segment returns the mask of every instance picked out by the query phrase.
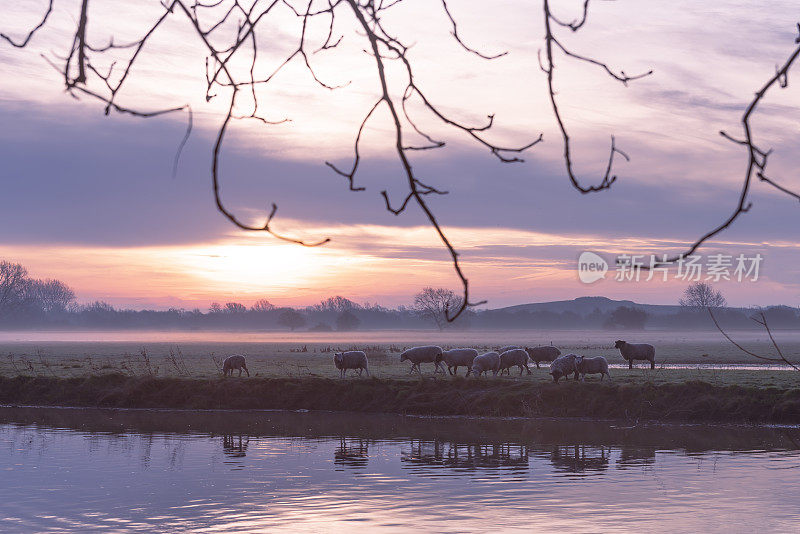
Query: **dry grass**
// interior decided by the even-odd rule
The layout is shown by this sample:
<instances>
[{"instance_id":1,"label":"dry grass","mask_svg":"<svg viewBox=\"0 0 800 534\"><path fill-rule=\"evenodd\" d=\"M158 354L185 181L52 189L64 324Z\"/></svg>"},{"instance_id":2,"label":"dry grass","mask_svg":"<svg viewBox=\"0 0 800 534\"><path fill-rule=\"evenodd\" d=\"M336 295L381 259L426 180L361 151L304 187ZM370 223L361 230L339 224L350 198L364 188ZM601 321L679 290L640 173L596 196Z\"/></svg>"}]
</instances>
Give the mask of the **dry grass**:
<instances>
[{"instance_id":1,"label":"dry grass","mask_svg":"<svg viewBox=\"0 0 800 534\"><path fill-rule=\"evenodd\" d=\"M377 332L350 334L350 341L340 333L334 342L303 333L296 334L298 341L242 342L206 342L189 341L179 345L162 341L154 341L141 344L132 342L2 342L0 346L0 376L21 376L63 378L74 378L95 375L122 374L130 377L175 378L213 378L220 375L222 359L231 353L240 353L246 355L251 375L264 378L326 378L338 376L332 361L333 351L355 349L367 351L373 375L378 378L409 381L418 379L408 375L409 364L399 362L399 353L406 348L421 343L439 342L443 347L473 346L481 350L488 350L507 343L529 344L549 343L548 336L564 353L573 352L589 356L604 355L613 364L624 363L616 350L611 348L616 333L585 332L532 333L527 338L525 332L487 333L483 342L478 337L481 333L404 333L385 333L386 343ZM800 383L800 373L792 371L765 370L665 369L661 363L706 363L710 364L761 363L740 352L728 342L711 333L646 333L626 336L634 341L648 340L656 345L658 366L655 370L644 368L610 370L616 384L661 384L701 381L717 386L738 385L749 387L794 388ZM536 383L550 380L546 369L537 370L532 375L519 377L514 373L501 379L510 382ZM795 359L800 359L800 341L786 333L782 342L785 352ZM767 342L751 332L743 335L748 347L768 352ZM424 363L423 370L430 377L433 365Z\"/></svg>"},{"instance_id":2,"label":"dry grass","mask_svg":"<svg viewBox=\"0 0 800 534\"><path fill-rule=\"evenodd\" d=\"M633 421L707 421L765 423L800 423L800 389L752 388L737 386L716 386L694 380L677 384L627 383L583 384L574 382L558 384L502 379L472 380L463 378L400 380L374 378L349 380L310 377L300 378L201 379L140 377L111 374L84 378L21 377L0 379L0 403L137 408L217 409L298 409L434 415L455 415L600 418Z\"/></svg>"}]
</instances>

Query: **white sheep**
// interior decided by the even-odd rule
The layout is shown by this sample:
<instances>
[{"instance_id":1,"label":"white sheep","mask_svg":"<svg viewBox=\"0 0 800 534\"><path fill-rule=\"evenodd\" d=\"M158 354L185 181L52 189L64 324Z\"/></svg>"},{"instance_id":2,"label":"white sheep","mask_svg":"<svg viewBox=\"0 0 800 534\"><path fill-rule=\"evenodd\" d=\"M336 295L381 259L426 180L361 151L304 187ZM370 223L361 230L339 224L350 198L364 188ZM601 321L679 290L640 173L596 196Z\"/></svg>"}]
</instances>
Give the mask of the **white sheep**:
<instances>
[{"instance_id":1,"label":"white sheep","mask_svg":"<svg viewBox=\"0 0 800 534\"><path fill-rule=\"evenodd\" d=\"M496 351L491 351L476 357L473 361L471 371L474 377L480 377L484 372L493 371L494 376L497 376L500 364L500 356Z\"/></svg>"},{"instance_id":2,"label":"white sheep","mask_svg":"<svg viewBox=\"0 0 800 534\"><path fill-rule=\"evenodd\" d=\"M655 348L649 344L632 344L622 340L617 340L615 343L615 348L619 349L622 356L629 364L629 369L633 369L633 360L646 360L650 362L650 368L655 369Z\"/></svg>"},{"instance_id":3,"label":"white sheep","mask_svg":"<svg viewBox=\"0 0 800 534\"><path fill-rule=\"evenodd\" d=\"M502 354L510 350L520 349L522 347L515 345L508 345L510 346L505 346L498 349L495 351L499 353L497 354ZM499 371L502 375L504 371L510 375L510 371L507 369Z\"/></svg>"},{"instance_id":4,"label":"white sheep","mask_svg":"<svg viewBox=\"0 0 800 534\"><path fill-rule=\"evenodd\" d=\"M555 383L557 383L562 376L567 376L574 373L576 381L578 378L578 374L575 363L578 356L574 354L567 354L569 355L560 356L553 361L550 366L550 373L552 376Z\"/></svg>"},{"instance_id":5,"label":"white sheep","mask_svg":"<svg viewBox=\"0 0 800 534\"><path fill-rule=\"evenodd\" d=\"M408 360L412 362L412 366L409 375L415 371L421 374L420 363L431 362L435 364L434 374L440 371L444 374L444 370L441 364L443 357L443 349L438 346L421 346L408 349L401 354L400 361Z\"/></svg>"},{"instance_id":6,"label":"white sheep","mask_svg":"<svg viewBox=\"0 0 800 534\"><path fill-rule=\"evenodd\" d=\"M587 358L582 356L578 356L575 361L575 366L577 371L580 376L580 380L583 382L586 374L601 374L601 382L606 375L611 379L607 360L603 356Z\"/></svg>"},{"instance_id":7,"label":"white sheep","mask_svg":"<svg viewBox=\"0 0 800 534\"><path fill-rule=\"evenodd\" d=\"M364 351L347 351L340 353L335 353L334 358L335 367L340 370L340 377L345 378L347 370L352 369L359 369L359 375L360 377L365 370L368 378L370 376L367 357Z\"/></svg>"},{"instance_id":8,"label":"white sheep","mask_svg":"<svg viewBox=\"0 0 800 534\"><path fill-rule=\"evenodd\" d=\"M249 371L246 366L245 357L241 355L231 355L224 360L223 365L223 376L232 375L234 369L239 369L239 375L241 378L243 368L249 378Z\"/></svg>"},{"instance_id":9,"label":"white sheep","mask_svg":"<svg viewBox=\"0 0 800 534\"><path fill-rule=\"evenodd\" d=\"M531 372L527 365L528 361L528 354L525 350L517 348L506 351L500 354L499 369L502 373L503 370L510 370L511 367L515 366L519 366L519 373L521 376L524 368L530 376Z\"/></svg>"},{"instance_id":10,"label":"white sheep","mask_svg":"<svg viewBox=\"0 0 800 534\"><path fill-rule=\"evenodd\" d=\"M529 355L531 360L536 363L536 367L540 369L540 361L554 361L557 357L561 355L561 351L557 348L552 346L539 346L531 348L526 347L525 350Z\"/></svg>"},{"instance_id":11,"label":"white sheep","mask_svg":"<svg viewBox=\"0 0 800 534\"><path fill-rule=\"evenodd\" d=\"M448 368L448 372L452 375L456 375L459 366L467 366L467 376L469 376L473 360L478 356L478 352L476 349L468 348L461 348L459 349L451 349L443 352L443 359Z\"/></svg>"}]
</instances>

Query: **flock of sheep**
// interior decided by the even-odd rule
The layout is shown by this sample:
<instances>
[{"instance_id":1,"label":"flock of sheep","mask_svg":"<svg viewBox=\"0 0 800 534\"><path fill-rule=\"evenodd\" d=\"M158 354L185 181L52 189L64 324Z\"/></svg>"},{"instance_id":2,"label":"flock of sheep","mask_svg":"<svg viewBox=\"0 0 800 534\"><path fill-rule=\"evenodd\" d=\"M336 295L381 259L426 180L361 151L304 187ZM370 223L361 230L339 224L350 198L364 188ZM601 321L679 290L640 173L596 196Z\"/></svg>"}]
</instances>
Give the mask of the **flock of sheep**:
<instances>
[{"instance_id":1,"label":"flock of sheep","mask_svg":"<svg viewBox=\"0 0 800 534\"><path fill-rule=\"evenodd\" d=\"M603 357L586 357L573 354L562 355L559 349L552 346L529 347L508 346L479 355L477 350L472 348L463 348L444 350L438 346L431 345L409 348L400 355L400 362L408 360L412 365L409 373L421 373L420 364L425 363L434 363L434 374L440 371L444 374L444 363L451 375L456 375L459 367L467 367L466 376L472 375L478 377L491 371L494 376L518 366L520 375L525 371L531 375L528 363L533 361L538 369L541 361L551 361L550 374L556 383L562 378L574 374L574 379L583 381L586 374L601 374L601 381L607 376L611 379L607 360ZM334 354L334 365L340 372L340 377L344 378L348 370L357 370L360 377L364 371L370 377L369 364L365 351L347 351ZM633 344L617 339L615 346L632 369L634 360L649 360L651 369L655 368L655 348L649 344ZM223 364L223 373L226 377L238 368L240 377L243 369L249 375L244 356L234 355L226 358Z\"/></svg>"}]
</instances>

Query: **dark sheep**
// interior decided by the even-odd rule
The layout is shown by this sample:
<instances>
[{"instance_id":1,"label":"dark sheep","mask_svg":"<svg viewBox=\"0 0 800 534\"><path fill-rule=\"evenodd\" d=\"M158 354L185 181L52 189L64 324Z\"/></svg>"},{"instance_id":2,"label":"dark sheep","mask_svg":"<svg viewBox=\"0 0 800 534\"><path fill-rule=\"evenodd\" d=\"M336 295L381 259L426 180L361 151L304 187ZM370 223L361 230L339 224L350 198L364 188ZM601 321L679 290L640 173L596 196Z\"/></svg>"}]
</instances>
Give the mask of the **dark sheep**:
<instances>
[{"instance_id":1,"label":"dark sheep","mask_svg":"<svg viewBox=\"0 0 800 534\"><path fill-rule=\"evenodd\" d=\"M650 368L655 369L655 348L649 344L632 344L622 340L617 340L615 343L615 348L619 349L622 356L629 364L629 369L633 369L633 360L646 360L650 362Z\"/></svg>"}]
</instances>

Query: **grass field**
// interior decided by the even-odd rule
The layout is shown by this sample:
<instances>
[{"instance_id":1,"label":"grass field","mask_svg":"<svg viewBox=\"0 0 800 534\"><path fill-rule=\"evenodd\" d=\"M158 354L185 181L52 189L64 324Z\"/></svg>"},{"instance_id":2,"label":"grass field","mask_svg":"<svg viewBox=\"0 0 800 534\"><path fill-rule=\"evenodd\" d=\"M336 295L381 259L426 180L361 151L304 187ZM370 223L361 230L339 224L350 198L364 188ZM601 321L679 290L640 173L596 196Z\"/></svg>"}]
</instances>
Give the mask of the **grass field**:
<instances>
[{"instance_id":1,"label":"grass field","mask_svg":"<svg viewBox=\"0 0 800 534\"><path fill-rule=\"evenodd\" d=\"M326 334L295 333L129 332L0 333L0 376L32 376L65 378L119 373L130 376L209 378L220 376L219 366L226 355L237 353L246 355L251 375L269 378L334 377L339 375L332 362L333 351L344 349L367 350L373 376L386 379L419 380L408 375L409 363L399 363L399 353L405 348L421 344L439 344L445 348L472 346L483 352L508 344L532 345L553 343L565 353L572 352L589 356L604 355L612 365L625 363L612 344L618 337L632 342L647 341L657 348L657 369L651 370L641 363L635 370L611 369L615 382L665 384L697 380L716 385L789 388L800 387L800 372L778 370L682 369L661 368L661 364L755 364L764 363L741 352L716 332L647 332L627 333L594 331L524 332L517 331L455 332L388 331ZM768 355L773 354L768 340L763 333L749 331L732 334L749 349ZM785 354L795 361L800 360L800 335L796 332L777 332L778 340ZM533 365L533 375L519 377L514 370L510 376L487 380L540 382L550 380L546 369L536 370ZM432 374L432 363L422 367L425 374Z\"/></svg>"}]
</instances>

